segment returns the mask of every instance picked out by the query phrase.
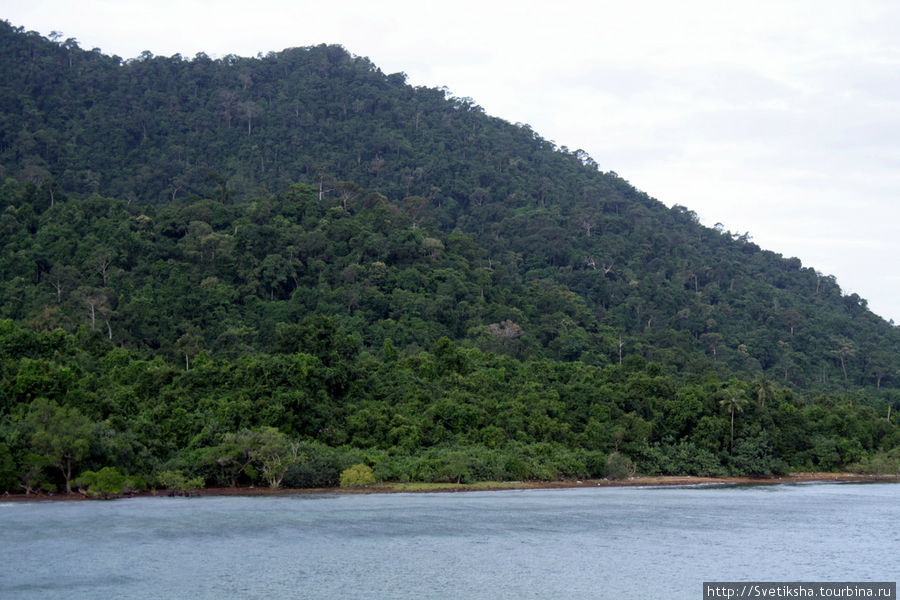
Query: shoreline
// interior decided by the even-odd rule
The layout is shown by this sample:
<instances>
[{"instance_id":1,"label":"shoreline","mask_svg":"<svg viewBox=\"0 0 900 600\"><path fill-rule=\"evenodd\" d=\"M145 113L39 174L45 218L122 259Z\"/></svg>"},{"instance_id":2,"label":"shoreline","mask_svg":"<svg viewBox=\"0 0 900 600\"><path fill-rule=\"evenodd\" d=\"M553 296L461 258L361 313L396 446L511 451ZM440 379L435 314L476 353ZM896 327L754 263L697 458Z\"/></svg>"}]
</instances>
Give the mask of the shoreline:
<instances>
[{"instance_id":1,"label":"shoreline","mask_svg":"<svg viewBox=\"0 0 900 600\"><path fill-rule=\"evenodd\" d=\"M621 480L590 480L481 482L469 484L439 483L386 483L357 488L342 488L338 487L322 488L275 489L264 487L223 487L205 488L188 493L189 497L212 496L260 496L409 493L452 493L482 491L579 488L586 487L665 487L792 484L797 483L900 483L900 475L881 475L850 473L793 473L784 476L736 477L663 476L634 477ZM0 498L0 502L93 501L145 497L186 496L172 493L168 490L155 490L105 497L95 497L79 493L67 494L63 493L42 495L10 494Z\"/></svg>"}]
</instances>

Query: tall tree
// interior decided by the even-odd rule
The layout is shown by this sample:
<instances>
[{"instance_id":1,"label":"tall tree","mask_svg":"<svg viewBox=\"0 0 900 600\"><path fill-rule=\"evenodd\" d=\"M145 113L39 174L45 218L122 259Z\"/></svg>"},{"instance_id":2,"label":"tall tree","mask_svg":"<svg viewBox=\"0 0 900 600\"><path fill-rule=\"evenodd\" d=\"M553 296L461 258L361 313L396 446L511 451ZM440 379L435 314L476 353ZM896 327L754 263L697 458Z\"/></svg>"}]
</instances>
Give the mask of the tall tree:
<instances>
[{"instance_id":1,"label":"tall tree","mask_svg":"<svg viewBox=\"0 0 900 600\"><path fill-rule=\"evenodd\" d=\"M746 392L737 382L731 382L721 392L722 398L719 404L727 409L730 414L730 451L733 452L734 444L734 434L735 412L741 412L747 403Z\"/></svg>"},{"instance_id":2,"label":"tall tree","mask_svg":"<svg viewBox=\"0 0 900 600\"><path fill-rule=\"evenodd\" d=\"M45 457L49 464L57 468L65 480L66 492L71 493L71 482L76 465L88 455L95 428L94 424L76 408L59 406L55 401L39 398L32 402L21 424L27 433L29 445L35 453Z\"/></svg>"}]
</instances>

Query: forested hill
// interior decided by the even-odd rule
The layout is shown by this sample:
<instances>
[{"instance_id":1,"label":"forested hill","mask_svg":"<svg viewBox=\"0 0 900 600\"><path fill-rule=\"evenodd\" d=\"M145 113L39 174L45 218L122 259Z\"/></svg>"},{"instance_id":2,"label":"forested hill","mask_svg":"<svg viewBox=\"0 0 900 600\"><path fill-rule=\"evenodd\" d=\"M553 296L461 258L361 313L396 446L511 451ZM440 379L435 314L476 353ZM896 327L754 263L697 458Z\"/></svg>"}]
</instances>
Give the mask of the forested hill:
<instances>
[{"instance_id":1,"label":"forested hill","mask_svg":"<svg viewBox=\"0 0 900 600\"><path fill-rule=\"evenodd\" d=\"M73 40L53 42L3 23L1 27L0 158L4 176L33 186L8 184L2 198L7 228L25 224L29 250L43 256L28 257L15 245L16 264L6 266L6 285L32 285L46 279L51 268L68 266L89 275L73 283L95 285L98 278L84 256L107 253L111 270L133 278L139 263L174 257L139 255L97 228L101 215L113 220L109 227L134 227L134 218L156 211L172 222L145 221L144 228L182 245L211 233L222 243L234 242L234 258L247 264L238 278L216 275L245 298L250 290L262 301L285 301L301 284L295 276L272 287L246 278L266 261L282 263L285 273L310 262L309 250L288 235L316 235L308 225L299 234L269 217L250 216L266 243L245 242L232 221L246 211L197 207L270 204L296 181L317 187L320 204L344 208L349 221L376 193L408 218L403 227L382 235L418 237L443 246L452 231L472 244L469 260L451 275L481 289L480 276L510 295L486 311L473 308L485 299L458 292L445 299L458 317L417 342L425 348L442 334L460 340L489 325L511 320L523 333L523 349L562 360L615 361L621 333L625 351L681 369L719 368L752 376L758 372L799 387L895 386L899 331L869 312L858 295L843 296L834 278L758 247L747 237L701 227L687 208L667 209L611 172L603 173L584 152L558 149L528 128L485 115L471 100L450 97L442 90L409 87L402 74L385 75L370 62L334 46L292 49L258 58L154 57L148 52L128 61L79 48ZM43 215L56 196L72 198L86 222L66 217L54 225L73 229L49 232L51 215ZM345 255L346 269L364 271L380 260L395 268L376 240L372 251ZM119 341L161 347L173 343L179 323L170 323L169 335L139 336L119 326ZM4 305L8 316L31 318L47 304L44 297ZM54 256L47 235L71 245L95 236L93 247ZM124 204L118 216L88 212L108 210L96 195ZM349 301L343 311L329 306L327 313L374 312ZM112 289L120 313L135 296ZM4 297L30 296L26 290L8 289ZM366 318L371 323L386 316L377 310ZM395 285L394 289L422 289L422 284ZM334 236L320 226L323 242ZM191 325L191 314L175 317Z\"/></svg>"},{"instance_id":2,"label":"forested hill","mask_svg":"<svg viewBox=\"0 0 900 600\"><path fill-rule=\"evenodd\" d=\"M50 40L2 22L0 26L0 352L3 371L0 412L11 424L3 432L19 473L28 466L28 439L54 410L75 410L123 435L116 460L94 447L92 463L148 474L164 463L200 473L194 450L215 447L234 432L270 426L336 447L403 448L408 455L455 442L495 448L538 442L605 453L626 449L642 468L656 471L678 442L686 464L706 461L707 472L735 467L728 461L742 435L786 465L837 467L895 445L886 415L900 403L900 330L868 311L865 299L843 295L834 278L754 244L749 236L703 227L687 207L666 208L581 152L556 147L527 127L487 115L473 101L436 89L417 88L336 46L297 48L254 58L156 57L148 52L128 61L79 48L74 40ZM869 434L818 430L799 450L775 424L776 398L784 402L788 422L807 401L826 412L810 419L856 422L841 407L864 410ZM737 400L723 417L728 394L762 399L754 427L733 423ZM601 397L584 391L588 381L607 386ZM837 451L838 440L853 440L852 451ZM666 412L677 396L682 415Z\"/></svg>"}]
</instances>

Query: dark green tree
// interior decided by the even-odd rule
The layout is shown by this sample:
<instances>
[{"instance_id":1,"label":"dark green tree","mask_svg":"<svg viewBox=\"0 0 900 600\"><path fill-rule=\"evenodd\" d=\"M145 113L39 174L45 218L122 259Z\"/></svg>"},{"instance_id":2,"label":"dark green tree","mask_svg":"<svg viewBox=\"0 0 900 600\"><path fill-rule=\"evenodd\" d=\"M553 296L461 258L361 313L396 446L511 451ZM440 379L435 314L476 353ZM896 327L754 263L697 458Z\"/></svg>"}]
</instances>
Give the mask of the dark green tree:
<instances>
[{"instance_id":1,"label":"dark green tree","mask_svg":"<svg viewBox=\"0 0 900 600\"><path fill-rule=\"evenodd\" d=\"M72 493L71 483L74 471L78 464L88 456L92 440L95 435L96 426L76 408L60 406L53 401L39 398L31 403L22 420L21 425L27 438L29 447L37 454L45 458L48 464L58 469L65 482L66 493Z\"/></svg>"}]
</instances>

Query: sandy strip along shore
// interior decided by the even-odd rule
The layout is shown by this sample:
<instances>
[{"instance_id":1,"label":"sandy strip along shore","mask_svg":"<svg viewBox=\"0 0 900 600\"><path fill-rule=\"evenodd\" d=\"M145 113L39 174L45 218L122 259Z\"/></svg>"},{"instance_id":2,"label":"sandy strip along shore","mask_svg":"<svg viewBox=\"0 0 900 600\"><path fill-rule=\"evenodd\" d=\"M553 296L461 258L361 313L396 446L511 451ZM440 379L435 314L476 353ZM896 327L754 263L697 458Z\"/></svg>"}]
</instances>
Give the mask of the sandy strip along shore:
<instances>
[{"instance_id":1,"label":"sandy strip along shore","mask_svg":"<svg viewBox=\"0 0 900 600\"><path fill-rule=\"evenodd\" d=\"M518 489L548 489L581 487L672 486L772 484L787 484L821 482L835 482L852 483L881 482L900 483L900 476L845 473L793 473L788 475L763 477L721 477L665 476L634 477L621 480L574 480L547 482L538 481L504 482L482 482L470 484L459 484L387 483L359 488L273 489L262 487L206 488L190 492L192 496L254 496L365 493L437 493ZM96 498L78 493L68 494L37 495L11 494L0 497L0 502L35 501L92 500ZM118 496L119 498L165 496L171 495L166 489Z\"/></svg>"}]
</instances>

